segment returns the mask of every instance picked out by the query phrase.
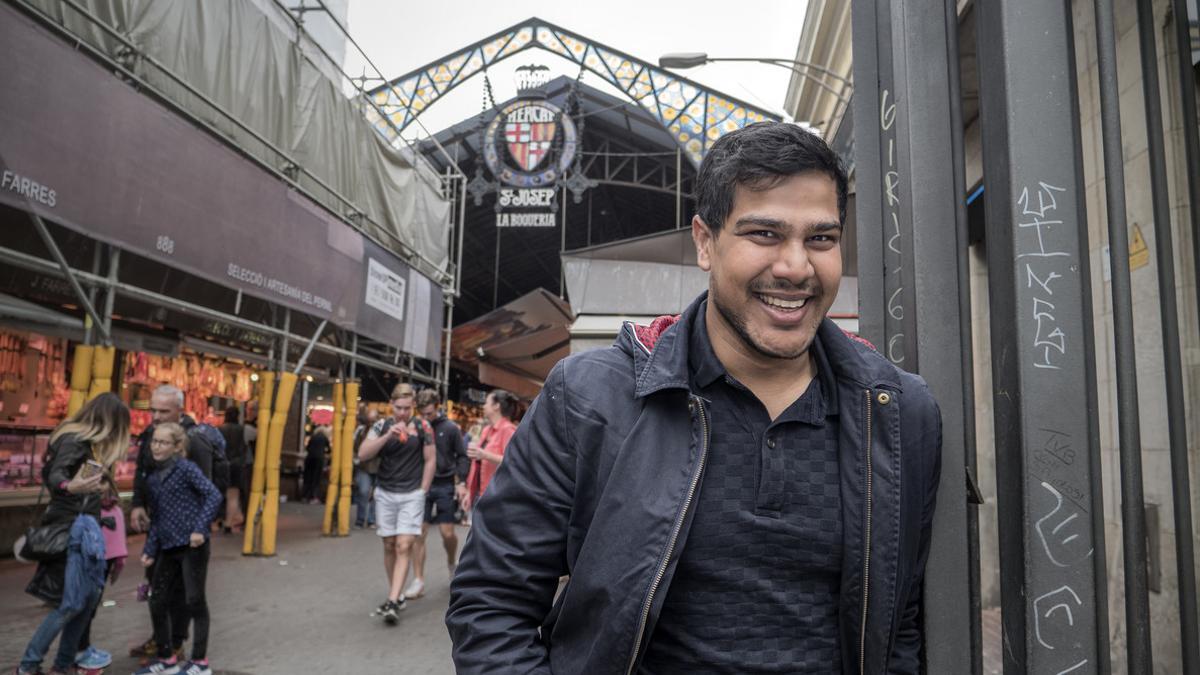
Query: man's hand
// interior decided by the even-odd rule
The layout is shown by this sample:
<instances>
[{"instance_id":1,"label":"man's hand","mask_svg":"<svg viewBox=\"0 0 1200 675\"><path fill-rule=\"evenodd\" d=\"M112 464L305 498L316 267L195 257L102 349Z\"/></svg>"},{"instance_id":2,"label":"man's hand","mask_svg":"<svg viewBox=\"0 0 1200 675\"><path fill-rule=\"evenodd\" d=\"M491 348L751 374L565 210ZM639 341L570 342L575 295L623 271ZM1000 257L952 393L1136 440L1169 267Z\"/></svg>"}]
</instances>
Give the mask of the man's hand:
<instances>
[{"instance_id":1,"label":"man's hand","mask_svg":"<svg viewBox=\"0 0 1200 675\"><path fill-rule=\"evenodd\" d=\"M83 478L78 475L70 480L64 489L72 495L90 494L94 494L102 492L104 488L101 483L103 476L102 474L97 474L87 478Z\"/></svg>"},{"instance_id":2,"label":"man's hand","mask_svg":"<svg viewBox=\"0 0 1200 675\"><path fill-rule=\"evenodd\" d=\"M464 504L468 498L468 492L465 483L460 483L455 484L455 494L460 504ZM465 504L462 508L466 509Z\"/></svg>"},{"instance_id":3,"label":"man's hand","mask_svg":"<svg viewBox=\"0 0 1200 675\"><path fill-rule=\"evenodd\" d=\"M141 562L143 567L148 568L154 564L154 558L150 557L145 554L141 554Z\"/></svg>"},{"instance_id":4,"label":"man's hand","mask_svg":"<svg viewBox=\"0 0 1200 675\"><path fill-rule=\"evenodd\" d=\"M395 438L397 440L402 443L406 442L408 438L408 432L407 425L397 423L392 425L388 430L388 434Z\"/></svg>"},{"instance_id":5,"label":"man's hand","mask_svg":"<svg viewBox=\"0 0 1200 675\"><path fill-rule=\"evenodd\" d=\"M477 443L473 443L468 446L466 453L469 458L473 460L484 460L484 453L482 446Z\"/></svg>"},{"instance_id":6,"label":"man's hand","mask_svg":"<svg viewBox=\"0 0 1200 675\"><path fill-rule=\"evenodd\" d=\"M135 532L139 532L147 530L150 524L150 520L144 507L138 507L132 508L130 515L130 521L131 527Z\"/></svg>"},{"instance_id":7,"label":"man's hand","mask_svg":"<svg viewBox=\"0 0 1200 675\"><path fill-rule=\"evenodd\" d=\"M189 543L192 548L197 548L203 545L205 541L205 537L204 534L195 532L190 535L190 539Z\"/></svg>"}]
</instances>

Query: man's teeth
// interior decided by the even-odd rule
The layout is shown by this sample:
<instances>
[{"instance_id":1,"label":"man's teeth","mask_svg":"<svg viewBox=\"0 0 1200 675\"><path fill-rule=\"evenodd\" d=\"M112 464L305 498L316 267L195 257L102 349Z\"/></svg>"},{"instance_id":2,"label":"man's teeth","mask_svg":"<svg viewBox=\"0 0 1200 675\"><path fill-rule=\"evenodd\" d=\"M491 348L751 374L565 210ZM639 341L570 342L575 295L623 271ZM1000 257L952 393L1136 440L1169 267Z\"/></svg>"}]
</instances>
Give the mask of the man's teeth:
<instances>
[{"instance_id":1,"label":"man's teeth","mask_svg":"<svg viewBox=\"0 0 1200 675\"><path fill-rule=\"evenodd\" d=\"M792 301L783 300L775 297L763 295L757 296L766 304L785 309L797 309L803 307L806 303L808 298Z\"/></svg>"}]
</instances>

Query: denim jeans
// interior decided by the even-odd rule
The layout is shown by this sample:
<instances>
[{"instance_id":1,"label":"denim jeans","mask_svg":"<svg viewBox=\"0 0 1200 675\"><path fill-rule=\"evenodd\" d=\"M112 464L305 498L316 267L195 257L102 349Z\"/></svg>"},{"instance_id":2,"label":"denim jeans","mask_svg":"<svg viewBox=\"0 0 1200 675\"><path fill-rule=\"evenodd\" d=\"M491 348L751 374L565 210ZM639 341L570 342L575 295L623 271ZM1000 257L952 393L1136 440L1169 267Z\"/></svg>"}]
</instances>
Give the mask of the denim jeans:
<instances>
[{"instance_id":1,"label":"denim jeans","mask_svg":"<svg viewBox=\"0 0 1200 675\"><path fill-rule=\"evenodd\" d=\"M357 505L356 511L355 524L359 526L375 524L375 505L371 497L376 481L376 476L359 469L355 474L354 478L356 487Z\"/></svg>"},{"instance_id":2,"label":"denim jeans","mask_svg":"<svg viewBox=\"0 0 1200 675\"><path fill-rule=\"evenodd\" d=\"M55 638L61 635L54 663L56 669L66 671L73 666L82 633L90 621L92 613L100 598L102 587L95 587L86 593L85 600L82 606L69 606L62 604L51 610L33 635L22 657L21 669L36 672ZM71 558L76 555L72 551ZM72 562L69 558L68 565Z\"/></svg>"}]
</instances>

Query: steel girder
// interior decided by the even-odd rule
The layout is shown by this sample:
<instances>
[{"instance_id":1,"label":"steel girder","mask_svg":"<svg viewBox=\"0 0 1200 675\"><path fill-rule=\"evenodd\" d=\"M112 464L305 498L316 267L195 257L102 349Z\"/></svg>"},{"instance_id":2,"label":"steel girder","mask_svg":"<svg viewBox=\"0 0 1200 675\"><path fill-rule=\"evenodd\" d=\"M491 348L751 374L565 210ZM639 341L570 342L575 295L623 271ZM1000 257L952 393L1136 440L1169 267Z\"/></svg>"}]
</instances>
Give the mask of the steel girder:
<instances>
[{"instance_id":1,"label":"steel girder","mask_svg":"<svg viewBox=\"0 0 1200 675\"><path fill-rule=\"evenodd\" d=\"M684 154L696 167L712 144L724 134L756 122L780 119L776 115L677 75L627 54L540 19L532 17L369 91L367 95L389 118L390 124L371 105L364 110L367 118L383 136L393 143L397 141L397 129L403 131L424 111L448 92L495 63L531 48L541 48L563 57L598 76L621 91L651 114L669 133Z\"/></svg>"}]
</instances>

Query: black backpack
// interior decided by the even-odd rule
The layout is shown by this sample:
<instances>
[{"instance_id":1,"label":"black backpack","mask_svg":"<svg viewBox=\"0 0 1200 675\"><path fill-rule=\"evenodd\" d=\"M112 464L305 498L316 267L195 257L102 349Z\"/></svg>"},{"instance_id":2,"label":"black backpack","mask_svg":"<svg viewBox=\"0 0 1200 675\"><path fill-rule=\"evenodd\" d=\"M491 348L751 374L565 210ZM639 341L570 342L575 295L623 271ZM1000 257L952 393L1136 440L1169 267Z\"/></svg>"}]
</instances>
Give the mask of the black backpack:
<instances>
[{"instance_id":1,"label":"black backpack","mask_svg":"<svg viewBox=\"0 0 1200 675\"><path fill-rule=\"evenodd\" d=\"M225 451L225 439L219 430L209 424L197 423L188 430L189 446L193 447L197 444L201 444L210 449L212 460L212 474L210 478L222 495L229 486L230 478L230 464Z\"/></svg>"}]
</instances>

